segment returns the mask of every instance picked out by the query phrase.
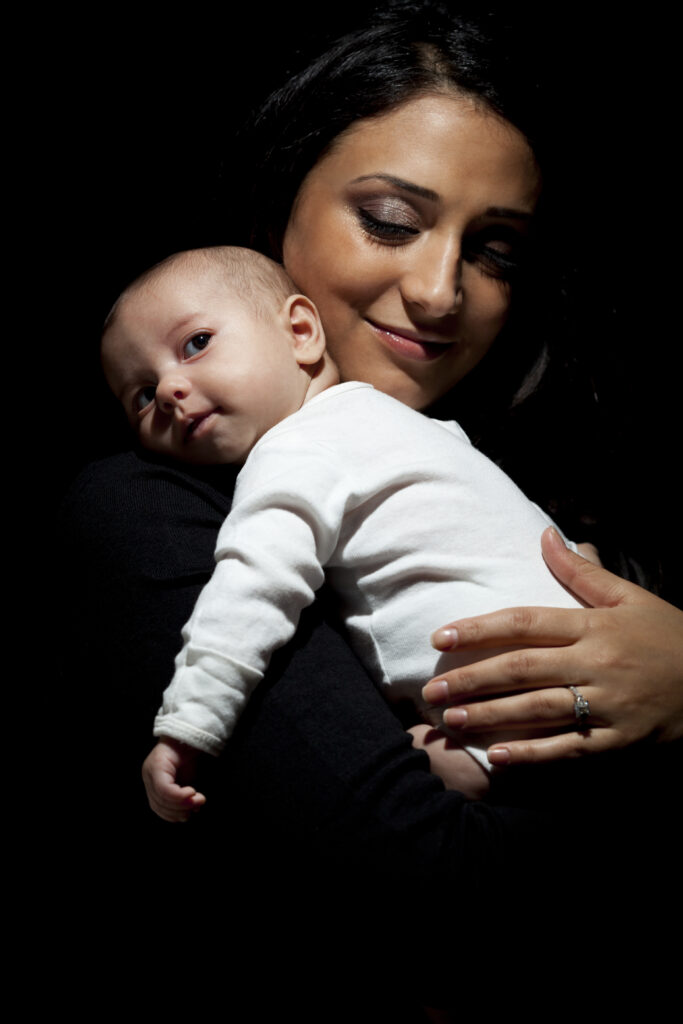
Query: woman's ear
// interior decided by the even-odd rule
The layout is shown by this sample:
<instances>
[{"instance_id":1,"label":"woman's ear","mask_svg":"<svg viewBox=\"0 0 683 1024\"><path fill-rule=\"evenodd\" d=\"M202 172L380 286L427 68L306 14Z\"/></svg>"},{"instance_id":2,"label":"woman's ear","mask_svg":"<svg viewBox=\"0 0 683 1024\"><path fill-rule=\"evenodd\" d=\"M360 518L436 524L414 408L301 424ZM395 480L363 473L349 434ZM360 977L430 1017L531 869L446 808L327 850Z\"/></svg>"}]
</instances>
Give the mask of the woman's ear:
<instances>
[{"instance_id":1,"label":"woman's ear","mask_svg":"<svg viewBox=\"0 0 683 1024\"><path fill-rule=\"evenodd\" d=\"M317 309L312 301L305 296L297 294L288 297L283 309L286 328L291 335L295 357L300 365L312 365L320 361L325 351L325 336Z\"/></svg>"}]
</instances>

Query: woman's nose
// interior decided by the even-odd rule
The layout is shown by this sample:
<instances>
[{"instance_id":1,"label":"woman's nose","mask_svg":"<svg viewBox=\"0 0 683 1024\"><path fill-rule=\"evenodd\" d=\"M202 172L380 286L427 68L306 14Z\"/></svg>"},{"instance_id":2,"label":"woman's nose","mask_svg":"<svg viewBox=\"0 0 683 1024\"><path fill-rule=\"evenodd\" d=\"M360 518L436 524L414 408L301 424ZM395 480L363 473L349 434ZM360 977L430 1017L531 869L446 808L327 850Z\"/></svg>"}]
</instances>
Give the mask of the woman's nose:
<instances>
[{"instance_id":1,"label":"woman's nose","mask_svg":"<svg viewBox=\"0 0 683 1024\"><path fill-rule=\"evenodd\" d=\"M413 249L411 265L406 269L401 281L401 293L406 303L419 309L421 316L435 319L442 318L457 312L462 302L462 262L460 246L454 238L449 240L435 240L418 251Z\"/></svg>"},{"instance_id":2,"label":"woman's nose","mask_svg":"<svg viewBox=\"0 0 683 1024\"><path fill-rule=\"evenodd\" d=\"M176 374L168 374L159 380L156 387L155 398L157 406L165 413L172 413L184 400L188 398L191 391L190 381L186 378Z\"/></svg>"}]
</instances>

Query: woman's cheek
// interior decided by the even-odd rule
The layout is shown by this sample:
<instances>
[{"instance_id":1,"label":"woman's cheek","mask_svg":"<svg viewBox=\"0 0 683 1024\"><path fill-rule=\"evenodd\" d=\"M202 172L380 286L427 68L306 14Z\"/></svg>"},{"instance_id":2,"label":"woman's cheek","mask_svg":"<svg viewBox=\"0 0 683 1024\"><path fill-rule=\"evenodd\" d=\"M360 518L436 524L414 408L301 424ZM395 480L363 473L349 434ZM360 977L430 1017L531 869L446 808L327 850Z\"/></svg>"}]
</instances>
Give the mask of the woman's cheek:
<instances>
[{"instance_id":1,"label":"woman's cheek","mask_svg":"<svg viewBox=\"0 0 683 1024\"><path fill-rule=\"evenodd\" d=\"M495 279L482 278L470 292L472 300L469 305L468 316L470 333L473 329L478 336L491 342L497 337L507 321L510 309L510 287Z\"/></svg>"}]
</instances>

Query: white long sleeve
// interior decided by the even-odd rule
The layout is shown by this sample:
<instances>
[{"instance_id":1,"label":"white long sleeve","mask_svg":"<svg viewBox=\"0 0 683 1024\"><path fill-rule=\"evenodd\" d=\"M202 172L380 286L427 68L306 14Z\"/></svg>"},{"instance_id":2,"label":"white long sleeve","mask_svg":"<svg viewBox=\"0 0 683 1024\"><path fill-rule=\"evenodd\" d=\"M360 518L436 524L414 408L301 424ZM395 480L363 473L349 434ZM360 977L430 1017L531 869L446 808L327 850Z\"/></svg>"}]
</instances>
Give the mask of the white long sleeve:
<instances>
[{"instance_id":1,"label":"white long sleeve","mask_svg":"<svg viewBox=\"0 0 683 1024\"><path fill-rule=\"evenodd\" d=\"M218 754L229 737L249 695L262 678L273 651L286 643L295 633L301 610L313 601L315 592L325 580L323 567L335 549L348 497L344 471L332 452L310 441L306 447L303 474L295 474L287 444L278 444L278 437L270 437L244 468L238 480L232 511L219 532L216 553L216 567L183 631L184 646L177 659L174 679L165 693L162 711L155 721L155 734L171 736L212 754Z\"/></svg>"}]
</instances>

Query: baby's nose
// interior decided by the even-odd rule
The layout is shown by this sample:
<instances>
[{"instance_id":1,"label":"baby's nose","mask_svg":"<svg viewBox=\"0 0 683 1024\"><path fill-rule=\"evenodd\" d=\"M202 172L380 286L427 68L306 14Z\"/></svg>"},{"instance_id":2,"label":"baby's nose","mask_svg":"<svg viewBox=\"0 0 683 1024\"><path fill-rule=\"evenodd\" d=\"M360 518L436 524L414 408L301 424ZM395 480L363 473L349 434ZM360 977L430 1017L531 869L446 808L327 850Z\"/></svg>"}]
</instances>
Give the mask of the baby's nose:
<instances>
[{"instance_id":1,"label":"baby's nose","mask_svg":"<svg viewBox=\"0 0 683 1024\"><path fill-rule=\"evenodd\" d=\"M158 407L163 411L167 413L172 412L176 406L189 396L191 389L189 381L185 378L179 375L169 375L160 380L157 385L155 397Z\"/></svg>"}]
</instances>

